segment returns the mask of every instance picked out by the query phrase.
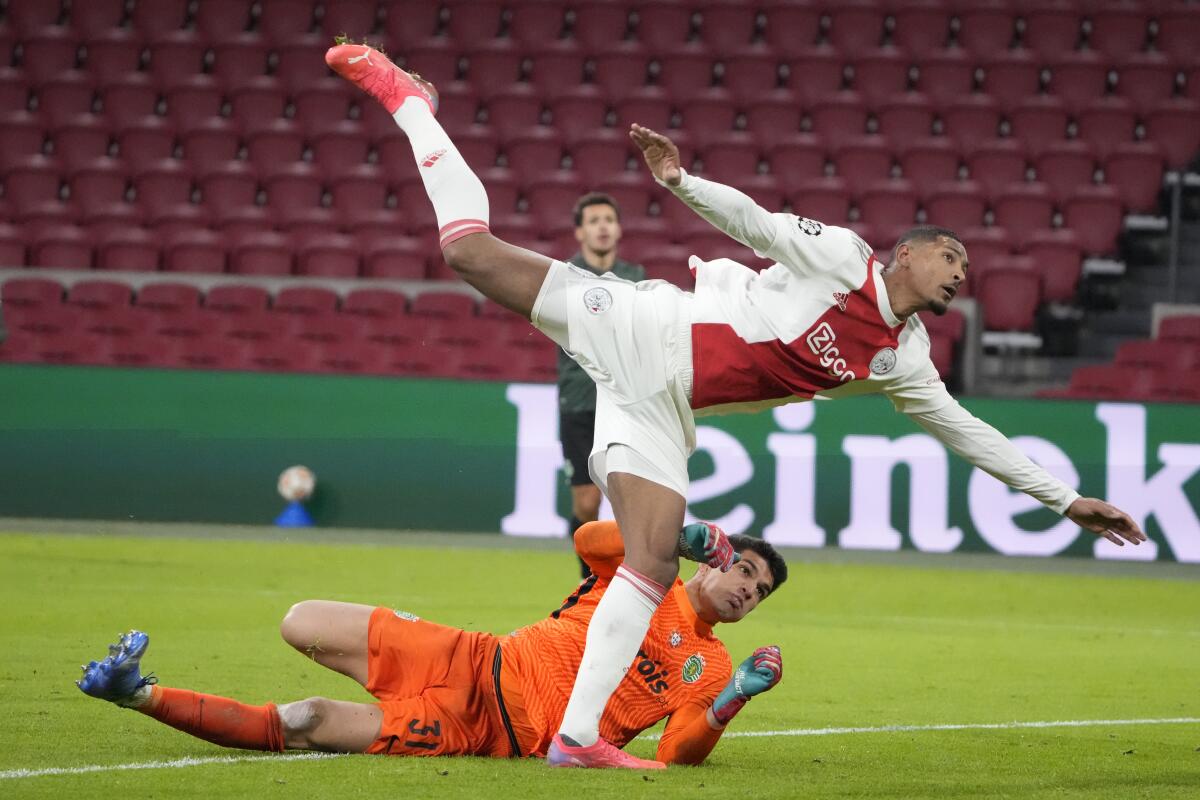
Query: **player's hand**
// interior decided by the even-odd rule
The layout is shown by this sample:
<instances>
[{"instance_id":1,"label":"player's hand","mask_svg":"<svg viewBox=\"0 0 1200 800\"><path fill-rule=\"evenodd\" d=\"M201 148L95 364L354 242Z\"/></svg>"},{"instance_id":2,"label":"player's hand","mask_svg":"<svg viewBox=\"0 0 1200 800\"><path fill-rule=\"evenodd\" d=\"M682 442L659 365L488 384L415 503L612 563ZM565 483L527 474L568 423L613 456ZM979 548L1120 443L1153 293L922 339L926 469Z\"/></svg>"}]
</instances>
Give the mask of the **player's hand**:
<instances>
[{"instance_id":1,"label":"player's hand","mask_svg":"<svg viewBox=\"0 0 1200 800\"><path fill-rule=\"evenodd\" d=\"M713 717L722 725L726 725L741 709L750 698L769 690L779 683L782 677L782 658L779 646L769 646L758 649L738 666L730 680L714 702L712 707Z\"/></svg>"},{"instance_id":2,"label":"player's hand","mask_svg":"<svg viewBox=\"0 0 1200 800\"><path fill-rule=\"evenodd\" d=\"M705 564L722 572L728 572L741 556L735 552L725 532L711 523L700 522L688 525L681 529L679 543L679 555L684 558Z\"/></svg>"},{"instance_id":3,"label":"player's hand","mask_svg":"<svg viewBox=\"0 0 1200 800\"><path fill-rule=\"evenodd\" d=\"M1081 498L1075 500L1066 510L1065 515L1078 525L1120 546L1124 546L1126 541L1136 545L1147 539L1145 534L1129 515L1107 502L1094 498Z\"/></svg>"},{"instance_id":4,"label":"player's hand","mask_svg":"<svg viewBox=\"0 0 1200 800\"><path fill-rule=\"evenodd\" d=\"M670 186L678 186L682 179L679 150L668 137L635 123L630 127L630 137L641 150L647 164L654 176Z\"/></svg>"}]
</instances>

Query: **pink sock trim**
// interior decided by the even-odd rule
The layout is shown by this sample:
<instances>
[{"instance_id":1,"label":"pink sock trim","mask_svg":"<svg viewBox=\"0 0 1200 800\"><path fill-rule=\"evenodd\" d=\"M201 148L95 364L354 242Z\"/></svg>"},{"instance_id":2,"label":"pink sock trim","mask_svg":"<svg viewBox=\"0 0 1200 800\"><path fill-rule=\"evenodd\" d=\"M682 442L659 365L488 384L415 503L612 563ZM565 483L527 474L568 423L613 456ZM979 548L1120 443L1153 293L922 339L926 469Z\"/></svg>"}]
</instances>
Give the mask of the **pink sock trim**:
<instances>
[{"instance_id":1,"label":"pink sock trim","mask_svg":"<svg viewBox=\"0 0 1200 800\"><path fill-rule=\"evenodd\" d=\"M632 568L622 564L616 572L615 576L626 580L655 605L661 604L668 589Z\"/></svg>"},{"instance_id":2,"label":"pink sock trim","mask_svg":"<svg viewBox=\"0 0 1200 800\"><path fill-rule=\"evenodd\" d=\"M475 219L457 220L442 227L439 232L440 244L442 248L462 237L472 234L491 231L487 222Z\"/></svg>"}]
</instances>

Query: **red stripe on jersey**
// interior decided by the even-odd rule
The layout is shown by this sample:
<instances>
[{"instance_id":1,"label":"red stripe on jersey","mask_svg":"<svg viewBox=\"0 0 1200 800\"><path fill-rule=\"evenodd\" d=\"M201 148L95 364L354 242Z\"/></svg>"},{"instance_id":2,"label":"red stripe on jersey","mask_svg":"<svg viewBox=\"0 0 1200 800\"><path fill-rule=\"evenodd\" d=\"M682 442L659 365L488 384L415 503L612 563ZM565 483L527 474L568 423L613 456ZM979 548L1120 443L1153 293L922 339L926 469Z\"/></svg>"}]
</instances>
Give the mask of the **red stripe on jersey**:
<instances>
[{"instance_id":1,"label":"red stripe on jersey","mask_svg":"<svg viewBox=\"0 0 1200 800\"><path fill-rule=\"evenodd\" d=\"M692 326L693 363L694 375L692 406L696 410L718 405L757 402L794 396L806 398L850 380L863 380L870 376L870 362L882 348L898 346L899 335L904 326L889 327L879 312L874 276L875 260L873 256L868 260L866 280L846 298L845 310L835 303L807 330L793 341L746 342L730 326L722 323L697 323Z\"/></svg>"}]
</instances>

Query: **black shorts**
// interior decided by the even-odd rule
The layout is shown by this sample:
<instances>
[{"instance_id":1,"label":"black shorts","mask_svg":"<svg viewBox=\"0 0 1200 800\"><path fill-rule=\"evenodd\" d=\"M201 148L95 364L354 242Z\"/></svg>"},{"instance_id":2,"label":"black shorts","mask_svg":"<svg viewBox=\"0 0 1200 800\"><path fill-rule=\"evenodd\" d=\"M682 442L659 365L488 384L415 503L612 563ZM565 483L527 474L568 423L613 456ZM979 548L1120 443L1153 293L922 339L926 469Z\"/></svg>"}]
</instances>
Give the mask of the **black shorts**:
<instances>
[{"instance_id":1,"label":"black shorts","mask_svg":"<svg viewBox=\"0 0 1200 800\"><path fill-rule=\"evenodd\" d=\"M595 411L584 412L559 412L560 439L564 458L566 462L565 470L571 486L583 486L592 484L588 466L589 457L593 446L595 423Z\"/></svg>"}]
</instances>

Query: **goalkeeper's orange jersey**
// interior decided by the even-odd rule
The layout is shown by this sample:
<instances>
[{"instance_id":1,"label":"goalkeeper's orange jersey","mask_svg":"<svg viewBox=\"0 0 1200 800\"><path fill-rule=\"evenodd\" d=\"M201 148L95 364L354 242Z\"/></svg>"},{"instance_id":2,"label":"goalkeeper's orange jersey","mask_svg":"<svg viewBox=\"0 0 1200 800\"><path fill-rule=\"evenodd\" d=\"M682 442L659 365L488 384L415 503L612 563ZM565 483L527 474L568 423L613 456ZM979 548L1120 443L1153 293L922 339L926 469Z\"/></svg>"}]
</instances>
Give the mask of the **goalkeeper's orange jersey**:
<instances>
[{"instance_id":1,"label":"goalkeeper's orange jersey","mask_svg":"<svg viewBox=\"0 0 1200 800\"><path fill-rule=\"evenodd\" d=\"M658 749L658 760L676 763L699 763L708 755L722 733L709 726L705 713L732 674L731 660L723 644L713 635L711 626L697 617L681 580L677 579L653 617L638 654L607 705L600 723L600 736L622 747L639 733L670 716ZM611 522L585 524L575 535L575 547L594 573L547 618L500 639L503 659L501 686L524 754L544 755L561 722L584 651L587 628L596 607L623 558L624 550L618 526Z\"/></svg>"}]
</instances>

